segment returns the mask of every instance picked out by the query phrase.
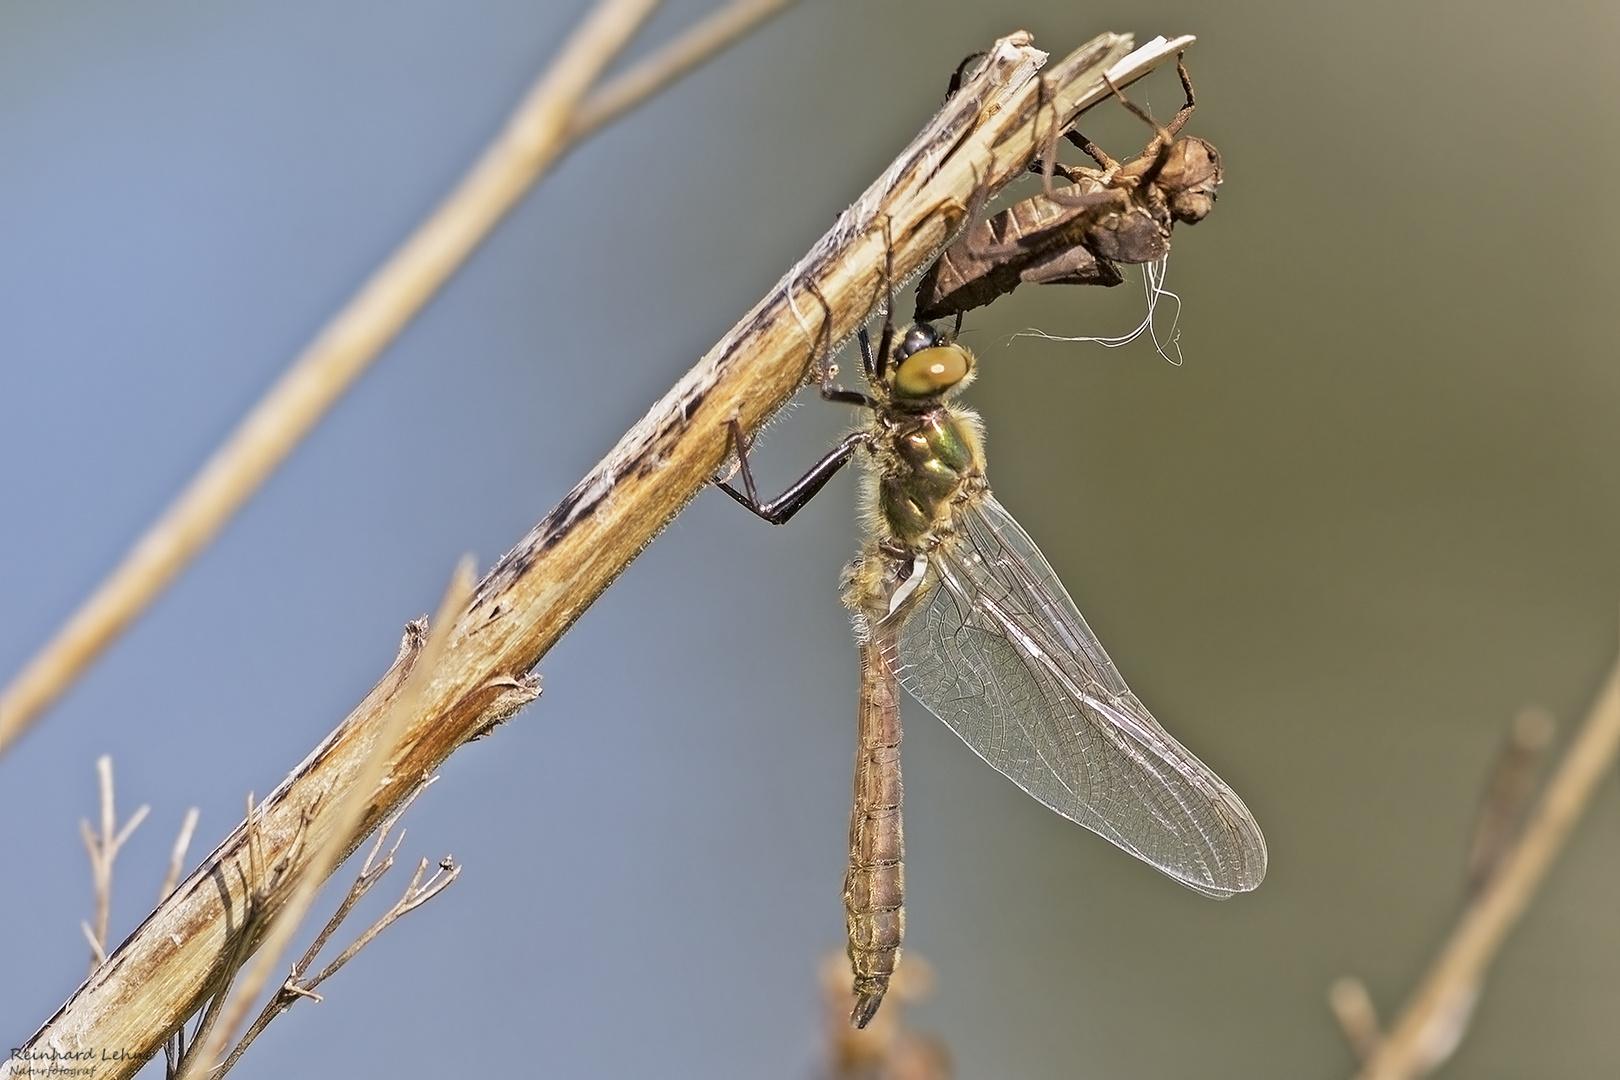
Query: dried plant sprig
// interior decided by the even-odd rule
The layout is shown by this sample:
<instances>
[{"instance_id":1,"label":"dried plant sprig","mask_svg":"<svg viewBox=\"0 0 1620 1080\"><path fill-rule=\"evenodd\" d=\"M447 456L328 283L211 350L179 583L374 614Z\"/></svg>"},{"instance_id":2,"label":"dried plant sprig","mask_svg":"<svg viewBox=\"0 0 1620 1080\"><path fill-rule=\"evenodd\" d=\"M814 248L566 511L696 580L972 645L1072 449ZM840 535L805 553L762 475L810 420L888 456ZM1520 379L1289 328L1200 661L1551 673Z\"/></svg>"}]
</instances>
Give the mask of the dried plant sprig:
<instances>
[{"instance_id":1,"label":"dried plant sprig","mask_svg":"<svg viewBox=\"0 0 1620 1080\"><path fill-rule=\"evenodd\" d=\"M300 981L335 931L346 919L355 905L392 866L395 854L405 834L401 829L393 846L379 864L376 859L391 830L405 810L435 778L429 778L416 788L398 810L379 828L376 840L343 901L312 944L295 964L277 992L272 995L245 1034L214 1074L214 1080L228 1072L268 1025L300 999L323 1000L316 988L329 978L390 924L438 895L460 875L460 869L448 855L439 864L439 870L424 884L421 880L429 861L423 858L400 900L337 957L312 978Z\"/></svg>"},{"instance_id":2,"label":"dried plant sprig","mask_svg":"<svg viewBox=\"0 0 1620 1080\"><path fill-rule=\"evenodd\" d=\"M80 831L91 865L95 904L94 925L81 920L81 929L91 947L91 969L104 962L110 912L113 869L119 850L150 812L149 805L142 805L120 829L116 824L114 773L111 755L102 755L97 761L100 819L99 836L87 819L81 819Z\"/></svg>"},{"instance_id":3,"label":"dried plant sprig","mask_svg":"<svg viewBox=\"0 0 1620 1080\"><path fill-rule=\"evenodd\" d=\"M399 806L378 828L371 848L357 873L356 878L345 898L295 966L298 971L307 971L329 939L346 919L353 908L392 867L396 853L405 836L405 830L400 830L394 838L394 843L379 863L378 856L400 819L423 791L437 781L437 776L427 778L411 792Z\"/></svg>"},{"instance_id":4,"label":"dried plant sprig","mask_svg":"<svg viewBox=\"0 0 1620 1080\"><path fill-rule=\"evenodd\" d=\"M401 917L417 909L441 893L459 877L462 867L447 855L437 863L433 875L424 883L422 879L430 864L428 859L422 858L403 895L394 905L358 938L305 985L310 990L327 980L386 928Z\"/></svg>"},{"instance_id":5,"label":"dried plant sprig","mask_svg":"<svg viewBox=\"0 0 1620 1080\"><path fill-rule=\"evenodd\" d=\"M1103 73L1122 86L1172 58L1193 39L1157 40L1131 53L1128 37L1105 33L1035 78L1045 56L1021 32L998 41L979 70L833 228L619 443L480 583L471 606L450 633L449 649L396 756L395 776L432 774L449 754L539 696L538 680L526 674L674 514L705 486L727 455L732 421L751 430L786 401L811 369L818 337L836 341L851 335L883 298L891 278L913 273L960 229L973 198L1023 175L1049 129L1110 96ZM256 945L264 930L259 920L240 922L246 831L240 826L26 1044L25 1048L129 1047L129 1061L110 1063L109 1080L125 1076L209 999L220 964L243 939ZM270 855L283 851L292 832L306 826L315 847L333 828L332 805L353 783L392 701L416 662L425 632L413 625L394 665L344 722L264 801L255 827ZM407 793L396 784L372 793L365 816L346 842L352 851Z\"/></svg>"},{"instance_id":6,"label":"dried plant sprig","mask_svg":"<svg viewBox=\"0 0 1620 1080\"><path fill-rule=\"evenodd\" d=\"M1464 909L1442 949L1392 1026L1357 1076L1359 1080L1411 1080L1445 1060L1463 1034L1488 966L1526 908L1620 749L1620 667L1617 663L1531 812L1522 831L1482 889Z\"/></svg>"},{"instance_id":7,"label":"dried plant sprig","mask_svg":"<svg viewBox=\"0 0 1620 1080\"><path fill-rule=\"evenodd\" d=\"M354 848L350 842L377 787L399 783L410 774L389 773L402 736L418 711L425 687L435 677L453 627L465 609L473 589L473 562L465 557L457 566L417 662L380 723L374 746L362 761L350 788L339 799L328 830L317 843L308 860L298 869L292 894L272 916L253 965L231 995L232 1000L208 1039L193 1039L193 1052L180 1070L182 1078L200 1078L214 1074L214 1063L234 1037L248 1011L280 962L280 954L297 930L323 882Z\"/></svg>"},{"instance_id":8,"label":"dried plant sprig","mask_svg":"<svg viewBox=\"0 0 1620 1080\"><path fill-rule=\"evenodd\" d=\"M642 102L786 6L792 0L735 0L585 98L588 90L655 8L659 0L600 0L554 62L532 87L499 135L461 181L319 333L90 596L0 694L0 754L4 753L33 721L144 610L212 539L382 351L429 301L523 195L581 138Z\"/></svg>"}]
</instances>

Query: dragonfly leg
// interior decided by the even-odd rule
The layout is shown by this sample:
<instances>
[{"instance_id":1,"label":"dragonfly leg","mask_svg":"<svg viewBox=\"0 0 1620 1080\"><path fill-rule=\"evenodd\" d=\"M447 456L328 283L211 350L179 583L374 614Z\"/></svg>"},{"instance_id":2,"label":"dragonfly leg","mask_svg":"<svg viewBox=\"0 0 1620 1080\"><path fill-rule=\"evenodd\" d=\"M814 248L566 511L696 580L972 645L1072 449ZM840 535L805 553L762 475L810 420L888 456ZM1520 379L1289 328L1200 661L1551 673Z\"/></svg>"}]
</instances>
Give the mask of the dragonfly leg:
<instances>
[{"instance_id":1,"label":"dragonfly leg","mask_svg":"<svg viewBox=\"0 0 1620 1080\"><path fill-rule=\"evenodd\" d=\"M1110 170L1118 167L1119 163L1113 159L1097 145L1077 130L1071 130L1065 134L1066 140L1080 149L1093 159L1105 170ZM1059 172L1067 179L1074 181L1075 177L1065 172Z\"/></svg>"},{"instance_id":2,"label":"dragonfly leg","mask_svg":"<svg viewBox=\"0 0 1620 1080\"><path fill-rule=\"evenodd\" d=\"M1138 177L1137 184L1144 187L1154 183L1168 160L1170 149L1176 135L1192 114L1196 104L1193 86L1182 56L1178 54L1177 70L1185 95L1185 102L1168 126L1162 126L1145 110L1130 100L1105 75L1104 80L1112 92L1131 113L1155 129L1155 137L1143 151L1143 156L1154 154L1153 163Z\"/></svg>"},{"instance_id":3,"label":"dragonfly leg","mask_svg":"<svg viewBox=\"0 0 1620 1080\"><path fill-rule=\"evenodd\" d=\"M820 356L819 371L819 391L822 398L829 402L849 404L867 408L876 408L876 403L867 394L837 386L834 381L838 370L832 359L830 344L832 320L831 308L824 296L814 282L807 282L807 288L816 298L823 310L822 328L818 335L817 350ZM740 439L735 445L741 446Z\"/></svg>"},{"instance_id":4,"label":"dragonfly leg","mask_svg":"<svg viewBox=\"0 0 1620 1080\"><path fill-rule=\"evenodd\" d=\"M1185 93L1185 103L1172 120L1166 126L1166 130L1171 137L1177 135L1193 112L1196 104L1192 81L1184 62L1184 54L1177 54L1177 72Z\"/></svg>"},{"instance_id":5,"label":"dragonfly leg","mask_svg":"<svg viewBox=\"0 0 1620 1080\"><path fill-rule=\"evenodd\" d=\"M946 97L947 101L959 91L965 79L967 70L970 64L987 56L987 52L982 50L970 54L963 59L957 67L952 76L949 83Z\"/></svg>"},{"instance_id":6,"label":"dragonfly leg","mask_svg":"<svg viewBox=\"0 0 1620 1080\"><path fill-rule=\"evenodd\" d=\"M763 502L759 499L748 461L748 441L734 418L730 423L733 445L737 454L744 490L740 492L728 483L720 482L718 486L740 504L759 517L774 525L784 524L803 508L848 461L858 447L869 444L871 437L867 431L853 432L842 440L785 492L774 500Z\"/></svg>"}]
</instances>

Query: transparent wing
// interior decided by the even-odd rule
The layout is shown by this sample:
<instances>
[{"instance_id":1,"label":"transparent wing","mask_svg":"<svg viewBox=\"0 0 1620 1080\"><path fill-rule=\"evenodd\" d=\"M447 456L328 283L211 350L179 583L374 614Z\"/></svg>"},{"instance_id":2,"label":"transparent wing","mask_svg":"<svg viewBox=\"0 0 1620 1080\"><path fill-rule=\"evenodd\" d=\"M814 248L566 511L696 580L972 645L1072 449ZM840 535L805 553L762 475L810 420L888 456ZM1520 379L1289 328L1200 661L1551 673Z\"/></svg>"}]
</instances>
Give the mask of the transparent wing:
<instances>
[{"instance_id":1,"label":"transparent wing","mask_svg":"<svg viewBox=\"0 0 1620 1080\"><path fill-rule=\"evenodd\" d=\"M1204 764L1172 738L1130 691L1044 557L1014 519L987 493L982 500L958 507L956 539L932 555L924 594L892 616L905 621L884 659L904 687L945 722L978 754L1040 802L1207 896L1222 898L1257 887L1266 872L1267 848L1257 824L1239 797Z\"/></svg>"}]
</instances>

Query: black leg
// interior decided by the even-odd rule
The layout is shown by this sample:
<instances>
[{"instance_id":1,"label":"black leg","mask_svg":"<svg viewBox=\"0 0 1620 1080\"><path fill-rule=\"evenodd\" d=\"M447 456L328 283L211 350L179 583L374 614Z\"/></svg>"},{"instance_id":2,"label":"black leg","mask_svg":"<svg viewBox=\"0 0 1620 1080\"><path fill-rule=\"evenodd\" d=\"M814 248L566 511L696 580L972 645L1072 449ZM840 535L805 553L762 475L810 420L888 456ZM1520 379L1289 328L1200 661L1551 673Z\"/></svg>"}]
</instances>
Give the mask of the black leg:
<instances>
[{"instance_id":1,"label":"black leg","mask_svg":"<svg viewBox=\"0 0 1620 1080\"><path fill-rule=\"evenodd\" d=\"M747 457L747 442L737 421L731 420L731 430L744 486L744 492L738 491L728 483L719 483L719 487L740 504L771 524L783 525L809 502L848 461L858 447L869 444L871 436L868 432L858 431L848 435L780 496L769 502L759 501Z\"/></svg>"},{"instance_id":2,"label":"black leg","mask_svg":"<svg viewBox=\"0 0 1620 1080\"><path fill-rule=\"evenodd\" d=\"M867 369L868 380L876 387L883 380L893 344L894 330L893 317L893 292L892 241L889 218L884 218L885 258L885 315L877 353L874 358L864 327L859 332L864 363Z\"/></svg>"},{"instance_id":3,"label":"black leg","mask_svg":"<svg viewBox=\"0 0 1620 1080\"><path fill-rule=\"evenodd\" d=\"M870 380L875 382L878 377L875 360L873 356L870 339L866 329L863 325L858 331L858 340L862 355L863 363Z\"/></svg>"}]
</instances>

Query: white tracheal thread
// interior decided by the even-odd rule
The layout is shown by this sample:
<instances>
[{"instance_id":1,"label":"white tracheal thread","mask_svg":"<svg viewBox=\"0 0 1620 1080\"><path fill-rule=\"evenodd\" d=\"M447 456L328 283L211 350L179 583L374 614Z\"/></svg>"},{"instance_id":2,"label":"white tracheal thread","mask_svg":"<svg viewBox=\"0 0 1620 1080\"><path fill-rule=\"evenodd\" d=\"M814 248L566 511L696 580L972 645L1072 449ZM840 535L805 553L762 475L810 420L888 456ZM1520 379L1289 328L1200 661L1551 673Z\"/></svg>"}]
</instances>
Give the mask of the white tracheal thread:
<instances>
[{"instance_id":1,"label":"white tracheal thread","mask_svg":"<svg viewBox=\"0 0 1620 1080\"><path fill-rule=\"evenodd\" d=\"M791 313L806 339L814 341L814 335L805 316L798 306L793 287L795 281L794 272L799 268L795 267L783 282L784 293Z\"/></svg>"},{"instance_id":2,"label":"white tracheal thread","mask_svg":"<svg viewBox=\"0 0 1620 1080\"><path fill-rule=\"evenodd\" d=\"M920 586L926 574L928 565L926 553L920 553L915 556L910 576L903 582L890 599L888 615L892 616L904 602L912 596Z\"/></svg>"},{"instance_id":3,"label":"white tracheal thread","mask_svg":"<svg viewBox=\"0 0 1620 1080\"><path fill-rule=\"evenodd\" d=\"M858 646L868 644L872 639L870 622L863 613L857 611L852 614L852 625L854 637Z\"/></svg>"},{"instance_id":4,"label":"white tracheal thread","mask_svg":"<svg viewBox=\"0 0 1620 1080\"><path fill-rule=\"evenodd\" d=\"M1163 287L1167 272L1168 256L1143 265L1143 281L1146 298L1146 314L1142 322L1127 334L1115 337L1087 336L1056 336L1033 327L1013 334L1012 338L1033 337L1059 342L1096 343L1108 348L1121 347L1133 341L1144 333L1149 333L1159 355L1175 366L1182 366L1184 360L1179 342L1180 336L1178 326L1182 303L1180 296ZM1160 340L1156 327L1156 308L1161 297L1168 297L1177 305L1167 341L1176 353L1173 359L1166 350L1166 343Z\"/></svg>"}]
</instances>

